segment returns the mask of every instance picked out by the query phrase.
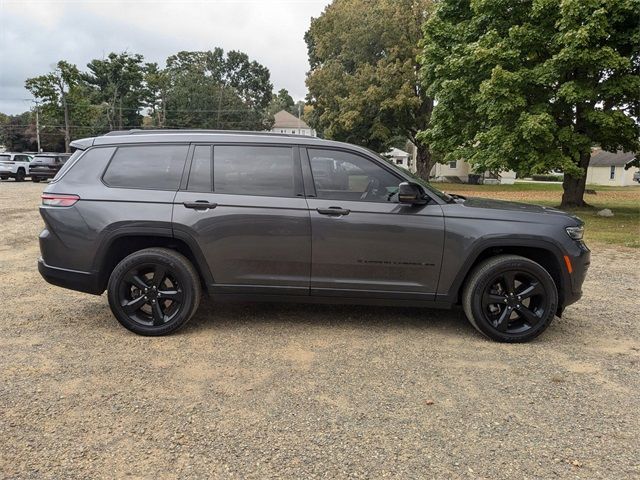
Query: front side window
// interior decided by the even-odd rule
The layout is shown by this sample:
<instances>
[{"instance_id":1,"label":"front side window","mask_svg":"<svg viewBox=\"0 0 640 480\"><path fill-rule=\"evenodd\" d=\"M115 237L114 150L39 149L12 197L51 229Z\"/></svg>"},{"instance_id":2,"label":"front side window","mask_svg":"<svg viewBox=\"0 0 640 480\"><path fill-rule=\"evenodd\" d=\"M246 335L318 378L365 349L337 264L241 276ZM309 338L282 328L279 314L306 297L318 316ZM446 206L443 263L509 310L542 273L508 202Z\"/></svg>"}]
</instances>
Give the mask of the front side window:
<instances>
[{"instance_id":1,"label":"front side window","mask_svg":"<svg viewBox=\"0 0 640 480\"><path fill-rule=\"evenodd\" d=\"M326 199L381 202L396 202L398 187L402 180L370 160L358 155L342 151L313 149L308 149L309 156L317 197Z\"/></svg>"},{"instance_id":2,"label":"front side window","mask_svg":"<svg viewBox=\"0 0 640 480\"><path fill-rule=\"evenodd\" d=\"M214 146L214 169L213 180L215 193L287 197L295 197L295 167L292 147L250 146Z\"/></svg>"},{"instance_id":3,"label":"front side window","mask_svg":"<svg viewBox=\"0 0 640 480\"><path fill-rule=\"evenodd\" d=\"M126 146L118 148L103 177L104 182L111 187L170 190L177 190L178 188L188 149L188 145L166 145L148 146Z\"/></svg>"}]
</instances>

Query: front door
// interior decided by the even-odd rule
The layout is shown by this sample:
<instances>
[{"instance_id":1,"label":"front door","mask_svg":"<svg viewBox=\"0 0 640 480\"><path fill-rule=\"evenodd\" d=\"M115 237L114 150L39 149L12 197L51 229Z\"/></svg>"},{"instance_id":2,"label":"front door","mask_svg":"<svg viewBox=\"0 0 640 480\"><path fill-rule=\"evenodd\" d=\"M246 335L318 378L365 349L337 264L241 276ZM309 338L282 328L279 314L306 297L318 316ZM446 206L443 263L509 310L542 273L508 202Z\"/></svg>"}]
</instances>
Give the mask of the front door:
<instances>
[{"instance_id":1,"label":"front door","mask_svg":"<svg viewBox=\"0 0 640 480\"><path fill-rule=\"evenodd\" d=\"M390 169L363 155L343 150L307 148L303 160L306 186L312 227L312 255L311 294L316 295L336 295L350 297L391 298L412 300L434 300L441 265L444 237L444 221L441 207L434 202L421 206L404 205L397 202L397 186L404 180Z\"/></svg>"},{"instance_id":2,"label":"front door","mask_svg":"<svg viewBox=\"0 0 640 480\"><path fill-rule=\"evenodd\" d=\"M208 264L214 281L213 292L233 293L309 295L311 244L310 218L303 192L298 147L274 145L194 145L188 178L176 196L174 203L173 223L176 237L187 235L196 241Z\"/></svg>"}]
</instances>

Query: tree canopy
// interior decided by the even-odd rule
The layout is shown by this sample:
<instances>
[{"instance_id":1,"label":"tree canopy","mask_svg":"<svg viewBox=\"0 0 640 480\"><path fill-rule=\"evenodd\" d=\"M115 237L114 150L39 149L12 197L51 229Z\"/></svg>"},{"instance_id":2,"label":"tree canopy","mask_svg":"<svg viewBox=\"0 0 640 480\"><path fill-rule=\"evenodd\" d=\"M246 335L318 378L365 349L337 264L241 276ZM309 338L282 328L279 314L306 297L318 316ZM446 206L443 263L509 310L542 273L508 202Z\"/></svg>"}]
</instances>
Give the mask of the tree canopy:
<instances>
[{"instance_id":1,"label":"tree canopy","mask_svg":"<svg viewBox=\"0 0 640 480\"><path fill-rule=\"evenodd\" d=\"M421 59L424 85L437 102L429 125L419 137L446 155L443 160L465 159L479 171L513 169L527 174L556 170L565 172L563 206L582 206L586 172L593 146L598 145L609 151L638 151L640 98L640 3L636 0L525 0L518 2L454 0L442 0L431 19L425 23Z\"/></svg>"},{"instance_id":2,"label":"tree canopy","mask_svg":"<svg viewBox=\"0 0 640 480\"><path fill-rule=\"evenodd\" d=\"M308 103L314 108L308 117L311 125L325 137L363 145L379 152L387 149L397 141L398 135L407 138L418 145L418 173L426 179L433 163L427 144L418 141L417 134L428 127L433 104L420 81L417 58L422 31L421 27L428 14L431 4L430 0L335 0L325 10L319 18L313 19L305 36L311 69L307 77Z\"/></svg>"}]
</instances>

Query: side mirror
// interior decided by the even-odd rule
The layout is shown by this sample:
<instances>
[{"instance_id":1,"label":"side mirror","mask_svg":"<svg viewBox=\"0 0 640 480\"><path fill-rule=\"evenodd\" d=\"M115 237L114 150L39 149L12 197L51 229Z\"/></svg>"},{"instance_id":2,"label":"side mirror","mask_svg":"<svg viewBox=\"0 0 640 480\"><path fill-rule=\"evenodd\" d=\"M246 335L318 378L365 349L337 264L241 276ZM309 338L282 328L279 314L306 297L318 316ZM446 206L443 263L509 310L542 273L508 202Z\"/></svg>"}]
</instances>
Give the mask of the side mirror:
<instances>
[{"instance_id":1,"label":"side mirror","mask_svg":"<svg viewBox=\"0 0 640 480\"><path fill-rule=\"evenodd\" d=\"M414 183L408 182L404 182L399 185L398 195L398 199L399 203L417 205L423 205L427 203L427 199L425 195L420 186Z\"/></svg>"}]
</instances>

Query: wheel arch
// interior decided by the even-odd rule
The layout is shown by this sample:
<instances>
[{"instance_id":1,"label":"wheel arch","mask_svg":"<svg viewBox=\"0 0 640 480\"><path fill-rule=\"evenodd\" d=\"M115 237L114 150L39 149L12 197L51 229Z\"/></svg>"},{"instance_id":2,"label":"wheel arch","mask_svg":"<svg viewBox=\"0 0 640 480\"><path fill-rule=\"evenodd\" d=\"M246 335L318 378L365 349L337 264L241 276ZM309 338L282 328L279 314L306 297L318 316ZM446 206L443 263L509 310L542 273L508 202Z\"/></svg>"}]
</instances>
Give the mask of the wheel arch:
<instances>
[{"instance_id":1,"label":"wheel arch","mask_svg":"<svg viewBox=\"0 0 640 480\"><path fill-rule=\"evenodd\" d=\"M488 258L503 254L518 255L536 262L549 272L558 290L558 316L563 312L566 288L570 288L570 280L564 267L562 250L555 244L544 240L528 241L524 242L517 240L501 239L493 239L483 242L476 247L454 281L451 290L451 302L459 305L466 281L477 265Z\"/></svg>"},{"instance_id":2,"label":"wheel arch","mask_svg":"<svg viewBox=\"0 0 640 480\"><path fill-rule=\"evenodd\" d=\"M160 247L172 249L182 254L191 262L198 273L203 288L208 289L209 285L214 282L205 258L196 242L187 236L175 237L167 230L158 230L158 231L138 233L130 232L119 232L112 235L102 244L96 257L97 261L96 270L98 274L100 288L105 289L112 271L121 260L132 253L147 248Z\"/></svg>"}]
</instances>

